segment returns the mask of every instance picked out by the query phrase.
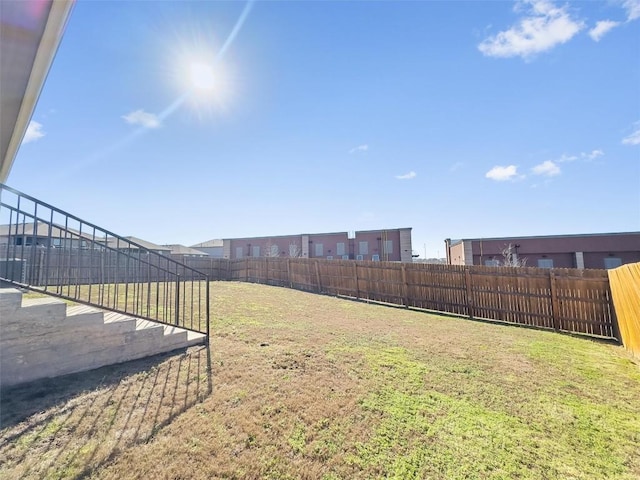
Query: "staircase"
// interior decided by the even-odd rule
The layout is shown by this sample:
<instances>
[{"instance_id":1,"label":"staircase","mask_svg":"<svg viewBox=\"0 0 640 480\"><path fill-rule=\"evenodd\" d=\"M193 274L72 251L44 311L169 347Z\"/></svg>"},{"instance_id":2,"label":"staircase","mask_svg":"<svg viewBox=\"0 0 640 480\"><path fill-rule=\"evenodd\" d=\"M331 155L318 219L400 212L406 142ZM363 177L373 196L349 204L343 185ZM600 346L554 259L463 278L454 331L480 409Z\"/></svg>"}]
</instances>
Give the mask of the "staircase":
<instances>
[{"instance_id":1,"label":"staircase","mask_svg":"<svg viewBox=\"0 0 640 480\"><path fill-rule=\"evenodd\" d=\"M102 366L119 363L204 343L207 338L206 334L145 320L120 313L110 312L87 306L67 306L66 302L53 298L23 298L21 291L13 288L1 288L0 296L0 386L4 387L34 380L94 369Z\"/></svg>"},{"instance_id":2,"label":"staircase","mask_svg":"<svg viewBox=\"0 0 640 480\"><path fill-rule=\"evenodd\" d=\"M55 207L0 183L0 386L13 385L33 380L93 369L194 345L208 343L209 327L209 280L207 275L151 248L116 234ZM47 298L23 298L21 291L36 291ZM68 307L61 299L80 306Z\"/></svg>"}]
</instances>

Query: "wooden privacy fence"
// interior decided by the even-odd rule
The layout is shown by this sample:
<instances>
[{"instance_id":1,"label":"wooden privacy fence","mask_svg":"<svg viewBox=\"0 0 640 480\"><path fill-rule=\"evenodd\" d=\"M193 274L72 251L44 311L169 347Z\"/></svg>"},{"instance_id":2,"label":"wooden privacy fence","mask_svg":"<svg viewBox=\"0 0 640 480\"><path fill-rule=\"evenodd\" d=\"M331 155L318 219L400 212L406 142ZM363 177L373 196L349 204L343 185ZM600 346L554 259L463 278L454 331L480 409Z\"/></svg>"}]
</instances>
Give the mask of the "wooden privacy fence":
<instances>
[{"instance_id":1,"label":"wooden privacy fence","mask_svg":"<svg viewBox=\"0 0 640 480\"><path fill-rule=\"evenodd\" d=\"M203 258L188 259L184 263L209 275L210 279L244 281L283 286L307 291L386 303L529 326L609 338L620 338L615 317L607 271L599 270L555 269L441 265L288 258L247 258L234 260Z\"/></svg>"},{"instance_id":2,"label":"wooden privacy fence","mask_svg":"<svg viewBox=\"0 0 640 480\"><path fill-rule=\"evenodd\" d=\"M608 270L608 274L620 332L620 339L625 347L635 356L640 358L640 263L636 263L622 266L612 270Z\"/></svg>"},{"instance_id":3,"label":"wooden privacy fence","mask_svg":"<svg viewBox=\"0 0 640 480\"><path fill-rule=\"evenodd\" d=\"M246 258L234 260L202 257L172 257L191 268L208 275L211 280L236 280L282 286L307 291L398 305L555 330L620 339L606 270L549 269L443 265L292 258ZM24 272L29 284L36 285L80 284L144 283L162 281L158 276L160 270L152 268L157 260L145 259L133 268L130 259L113 251L88 250L71 255L63 250L36 251L25 260ZM174 264L175 273L187 282L193 273Z\"/></svg>"}]
</instances>

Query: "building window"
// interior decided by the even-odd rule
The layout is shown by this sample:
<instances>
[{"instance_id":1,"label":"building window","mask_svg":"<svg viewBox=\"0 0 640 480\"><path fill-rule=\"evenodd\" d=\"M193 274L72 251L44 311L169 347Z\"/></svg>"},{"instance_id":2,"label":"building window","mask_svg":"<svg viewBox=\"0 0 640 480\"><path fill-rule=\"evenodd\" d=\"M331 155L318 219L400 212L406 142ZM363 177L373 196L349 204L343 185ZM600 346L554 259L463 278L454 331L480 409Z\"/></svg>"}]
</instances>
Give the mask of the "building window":
<instances>
[{"instance_id":1,"label":"building window","mask_svg":"<svg viewBox=\"0 0 640 480\"><path fill-rule=\"evenodd\" d=\"M334 257L330 255L330 256L325 257L328 259L326 260L333 260Z\"/></svg>"},{"instance_id":2,"label":"building window","mask_svg":"<svg viewBox=\"0 0 640 480\"><path fill-rule=\"evenodd\" d=\"M493 267L500 266L500 264L499 260L495 259L489 259L484 261L484 265L487 266Z\"/></svg>"},{"instance_id":3,"label":"building window","mask_svg":"<svg viewBox=\"0 0 640 480\"><path fill-rule=\"evenodd\" d=\"M315 246L315 255L316 257L320 257L323 256L323 244L321 243L316 243Z\"/></svg>"},{"instance_id":4,"label":"building window","mask_svg":"<svg viewBox=\"0 0 640 480\"><path fill-rule=\"evenodd\" d=\"M539 268L553 268L553 259L543 258L537 260L537 264Z\"/></svg>"},{"instance_id":5,"label":"building window","mask_svg":"<svg viewBox=\"0 0 640 480\"><path fill-rule=\"evenodd\" d=\"M364 257L362 256L364 255L359 254L356 256L356 260L362 261Z\"/></svg>"},{"instance_id":6,"label":"building window","mask_svg":"<svg viewBox=\"0 0 640 480\"><path fill-rule=\"evenodd\" d=\"M368 242L366 241L360 241L359 244L359 253L362 255L367 255L368 253Z\"/></svg>"},{"instance_id":7,"label":"building window","mask_svg":"<svg viewBox=\"0 0 640 480\"><path fill-rule=\"evenodd\" d=\"M251 256L254 257L260 257L260 246L252 246L252 251Z\"/></svg>"},{"instance_id":8,"label":"building window","mask_svg":"<svg viewBox=\"0 0 640 480\"><path fill-rule=\"evenodd\" d=\"M378 254L374 254L373 256L372 254L372 261L380 261L380 256Z\"/></svg>"},{"instance_id":9,"label":"building window","mask_svg":"<svg viewBox=\"0 0 640 480\"><path fill-rule=\"evenodd\" d=\"M342 259L344 260L348 260L349 259L349 255L342 255Z\"/></svg>"},{"instance_id":10,"label":"building window","mask_svg":"<svg viewBox=\"0 0 640 480\"><path fill-rule=\"evenodd\" d=\"M242 258L243 256L243 247L236 247L236 258Z\"/></svg>"},{"instance_id":11,"label":"building window","mask_svg":"<svg viewBox=\"0 0 640 480\"><path fill-rule=\"evenodd\" d=\"M339 256L345 255L345 243L341 242L342 243L337 243L337 255L341 255Z\"/></svg>"},{"instance_id":12,"label":"building window","mask_svg":"<svg viewBox=\"0 0 640 480\"><path fill-rule=\"evenodd\" d=\"M62 247L62 239L60 238L52 238L52 245L54 248L58 248Z\"/></svg>"},{"instance_id":13,"label":"building window","mask_svg":"<svg viewBox=\"0 0 640 480\"><path fill-rule=\"evenodd\" d=\"M385 240L383 243L383 253L386 254L392 254L393 252L393 241L391 240Z\"/></svg>"},{"instance_id":14,"label":"building window","mask_svg":"<svg viewBox=\"0 0 640 480\"><path fill-rule=\"evenodd\" d=\"M605 269L609 269L616 268L622 265L622 263L621 258L615 257L608 257L604 258L604 265Z\"/></svg>"}]
</instances>

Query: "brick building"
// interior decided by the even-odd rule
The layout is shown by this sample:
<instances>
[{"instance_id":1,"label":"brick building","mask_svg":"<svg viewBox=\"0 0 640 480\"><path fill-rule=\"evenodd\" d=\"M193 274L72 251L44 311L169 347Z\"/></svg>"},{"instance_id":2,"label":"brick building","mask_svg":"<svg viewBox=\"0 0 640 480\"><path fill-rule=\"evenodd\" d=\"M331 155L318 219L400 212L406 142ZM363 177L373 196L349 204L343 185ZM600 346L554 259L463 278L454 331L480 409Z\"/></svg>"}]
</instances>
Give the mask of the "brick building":
<instances>
[{"instance_id":1,"label":"brick building","mask_svg":"<svg viewBox=\"0 0 640 480\"><path fill-rule=\"evenodd\" d=\"M586 234L520 237L482 238L477 239L445 240L447 264L458 265L501 265L504 261L503 252L510 247L514 258L526 262L526 266L553 268L603 269L612 268L628 263L640 262L640 232Z\"/></svg>"},{"instance_id":2,"label":"brick building","mask_svg":"<svg viewBox=\"0 0 640 480\"><path fill-rule=\"evenodd\" d=\"M382 261L397 261L412 262L411 228L358 231L352 234L345 232L323 233L226 239L222 240L222 257L232 259L251 257L288 257ZM210 241L199 245L204 245L214 242ZM192 247L198 249L197 245Z\"/></svg>"}]
</instances>

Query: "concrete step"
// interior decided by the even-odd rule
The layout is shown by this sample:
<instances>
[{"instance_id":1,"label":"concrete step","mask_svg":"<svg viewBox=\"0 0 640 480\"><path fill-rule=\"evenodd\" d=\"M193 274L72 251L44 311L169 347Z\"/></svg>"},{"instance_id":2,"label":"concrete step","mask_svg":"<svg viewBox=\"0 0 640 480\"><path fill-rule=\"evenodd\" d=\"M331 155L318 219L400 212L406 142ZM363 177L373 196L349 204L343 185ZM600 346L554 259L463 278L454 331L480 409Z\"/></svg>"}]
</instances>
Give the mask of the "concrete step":
<instances>
[{"instance_id":1,"label":"concrete step","mask_svg":"<svg viewBox=\"0 0 640 480\"><path fill-rule=\"evenodd\" d=\"M81 305L67 307L66 303L54 298L24 299L21 292L15 289L0 289L0 364L0 385L7 386L43 378L84 371L112 364L120 363L205 343L205 335L123 314Z\"/></svg>"},{"instance_id":2,"label":"concrete step","mask_svg":"<svg viewBox=\"0 0 640 480\"><path fill-rule=\"evenodd\" d=\"M128 332L135 331L136 327L136 320L134 317L119 313L107 311L108 312L104 312L104 324L116 330L124 332Z\"/></svg>"},{"instance_id":3,"label":"concrete step","mask_svg":"<svg viewBox=\"0 0 640 480\"><path fill-rule=\"evenodd\" d=\"M205 334L189 331L187 331L187 346L204 345L205 343L207 338Z\"/></svg>"},{"instance_id":4,"label":"concrete step","mask_svg":"<svg viewBox=\"0 0 640 480\"><path fill-rule=\"evenodd\" d=\"M27 334L20 336L14 336L15 332L0 339L0 360L7 360L14 356L22 356L31 363L43 361L48 357L59 359L68 355L82 355L100 351L111 348L115 349L128 344L140 344L161 345L165 340L163 326L158 324L144 325L138 329L122 331L119 324L103 324L97 325L82 325L71 328L65 325L55 329L48 329L44 332L37 330L27 330Z\"/></svg>"},{"instance_id":5,"label":"concrete step","mask_svg":"<svg viewBox=\"0 0 640 480\"><path fill-rule=\"evenodd\" d=\"M46 302L33 302L29 300L25 300L27 311L19 310L5 315L0 323L0 343L32 337L38 337L48 335L55 335L68 329L78 334L90 335L95 334L97 329L104 328L103 312L89 307L80 306L66 307L66 303L61 306L59 300L53 299L57 306L55 308L59 310L53 317L49 315L38 316ZM66 308L66 314L61 318L57 318L62 310L63 306Z\"/></svg>"},{"instance_id":6,"label":"concrete step","mask_svg":"<svg viewBox=\"0 0 640 480\"><path fill-rule=\"evenodd\" d=\"M51 322L60 322L66 318L66 303L58 299L46 297L48 298L40 298L22 299L20 307L10 313L3 313L1 326L9 329L12 325L19 324L23 325L27 323L35 325L45 325Z\"/></svg>"}]
</instances>

